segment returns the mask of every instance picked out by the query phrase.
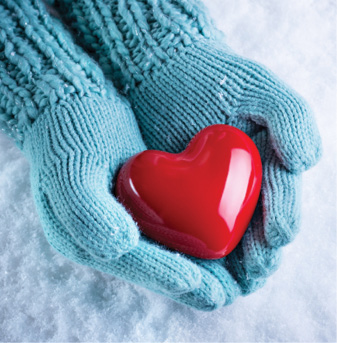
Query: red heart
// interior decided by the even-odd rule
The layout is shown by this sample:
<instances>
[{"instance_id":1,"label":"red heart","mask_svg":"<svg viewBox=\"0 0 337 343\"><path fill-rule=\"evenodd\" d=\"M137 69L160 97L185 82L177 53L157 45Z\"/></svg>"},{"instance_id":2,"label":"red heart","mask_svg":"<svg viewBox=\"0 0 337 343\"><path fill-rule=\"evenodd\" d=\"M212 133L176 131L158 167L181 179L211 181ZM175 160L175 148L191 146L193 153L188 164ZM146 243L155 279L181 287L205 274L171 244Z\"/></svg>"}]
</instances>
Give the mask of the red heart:
<instances>
[{"instance_id":1,"label":"red heart","mask_svg":"<svg viewBox=\"0 0 337 343\"><path fill-rule=\"evenodd\" d=\"M117 178L116 193L120 201L130 212L142 231L149 237L171 248L193 256L208 259L220 258L230 253L241 239L250 221L257 203L261 187L262 173L262 166L259 152L252 140L242 131L231 126L219 124L207 127L198 133L183 152L176 154L152 150L143 151L129 159L122 168Z\"/></svg>"}]
</instances>

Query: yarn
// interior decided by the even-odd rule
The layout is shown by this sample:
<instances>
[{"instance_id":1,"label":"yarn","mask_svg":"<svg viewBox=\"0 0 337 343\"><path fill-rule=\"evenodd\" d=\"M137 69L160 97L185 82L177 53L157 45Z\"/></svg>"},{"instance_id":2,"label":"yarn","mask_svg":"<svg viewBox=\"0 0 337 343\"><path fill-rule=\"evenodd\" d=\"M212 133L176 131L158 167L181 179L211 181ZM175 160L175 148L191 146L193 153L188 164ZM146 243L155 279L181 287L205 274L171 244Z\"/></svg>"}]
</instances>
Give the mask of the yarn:
<instances>
[{"instance_id":1,"label":"yarn","mask_svg":"<svg viewBox=\"0 0 337 343\"><path fill-rule=\"evenodd\" d=\"M179 0L55 0L58 10L71 27L80 44L98 61L100 67L73 43L71 36L57 19L51 17L39 0L3 0L0 5L0 125L5 132L14 138L31 163L32 189L46 237L54 248L70 259L141 285L175 300L201 310L212 310L232 303L239 294L246 295L260 288L278 267L281 259L281 247L292 241L298 231L300 219L300 173L317 163L321 153L320 138L311 112L304 100L264 67L238 56L231 51L199 2ZM206 126L222 122L238 127L253 139L261 154L264 174L260 201L248 229L237 248L226 258L215 261L205 261L174 253L139 235L136 223L111 194L116 173L127 158L147 148L176 152L183 150L193 135ZM129 104L104 77L112 80L116 87L127 96L134 111L133 115Z\"/></svg>"},{"instance_id":2,"label":"yarn","mask_svg":"<svg viewBox=\"0 0 337 343\"><path fill-rule=\"evenodd\" d=\"M94 93L98 94L104 92L103 84L104 80L102 72L91 59L84 54L79 54L66 31L59 29L60 25L56 20L51 24L48 15L43 10L39 2L27 2L3 1L0 5L0 50L2 54L0 61L0 88L1 98L0 107L1 111L0 120L1 127L21 145L23 141L23 132L29 128L44 109L71 94L82 96ZM31 10L37 11L37 15L30 15Z\"/></svg>"},{"instance_id":3,"label":"yarn","mask_svg":"<svg viewBox=\"0 0 337 343\"><path fill-rule=\"evenodd\" d=\"M140 81L153 70L161 67L162 63L167 62L175 53L179 49L191 45L193 37L198 33L206 37L222 37L222 33L216 29L207 15L192 1L180 1L176 2L162 1L136 1L132 0L110 1L55 1L56 5L61 13L65 10L70 25L84 38L86 46L98 61L105 74L112 78L118 87L125 87ZM105 50L103 54L98 53L101 49ZM110 13L114 14L113 19ZM88 22L87 18L91 18Z\"/></svg>"},{"instance_id":4,"label":"yarn","mask_svg":"<svg viewBox=\"0 0 337 343\"><path fill-rule=\"evenodd\" d=\"M168 296L178 296L199 286L202 277L200 269L186 257L177 255L141 237L136 223L112 194L113 183L119 168L129 157L145 149L137 123L127 101L119 95L110 82L105 80L98 66L78 47L73 44L71 37L57 20L50 17L41 1L19 1L7 0L0 3L1 26L0 71L1 76L0 99L0 114L1 122L7 133L15 139L30 162L31 186L37 209L48 242L59 252L73 261L119 277Z\"/></svg>"},{"instance_id":5,"label":"yarn","mask_svg":"<svg viewBox=\"0 0 337 343\"><path fill-rule=\"evenodd\" d=\"M166 136L174 137L178 134L178 128L196 117L202 122L201 113L207 113L213 116L212 122L224 122L228 116L241 115L263 126L268 126L272 144L282 162L289 170L299 172L310 168L316 161L319 154L319 135L310 110L305 101L268 70L231 52L219 37L213 24L197 1L147 1L135 0L111 1L93 0L87 1L79 0L59 6L68 22L81 37L81 44L91 51L108 77L121 89L128 91L128 95L138 119L146 144L163 149L164 137L152 138L154 130L146 130L141 126L152 126L167 115L179 111L179 115L172 115ZM178 145L181 151L192 135L179 135L181 142L168 147L173 152ZM62 0L57 0L57 4L62 4Z\"/></svg>"},{"instance_id":6,"label":"yarn","mask_svg":"<svg viewBox=\"0 0 337 343\"><path fill-rule=\"evenodd\" d=\"M182 296L177 300L196 307L210 294L216 307L224 303L224 291L229 304L235 298L230 295L233 288L226 283L226 272L232 275L240 288L241 294L246 295L263 286L267 277L277 270L281 259L281 247L291 242L298 231L300 223L300 193L301 173L316 164L321 155L321 142L311 109L302 98L265 67L237 55L226 44L199 0L78 0L74 1L56 0L56 5L62 17L80 38L79 43L87 49L101 66L105 74L129 99L139 124L143 138L148 148L177 153L183 150L194 135L206 126L219 123L232 125L246 132L256 143L263 161L263 182L260 201L250 225L238 247L227 258L207 263L196 260L197 264L208 271L219 280L222 290L208 287L204 279L198 289Z\"/></svg>"}]
</instances>

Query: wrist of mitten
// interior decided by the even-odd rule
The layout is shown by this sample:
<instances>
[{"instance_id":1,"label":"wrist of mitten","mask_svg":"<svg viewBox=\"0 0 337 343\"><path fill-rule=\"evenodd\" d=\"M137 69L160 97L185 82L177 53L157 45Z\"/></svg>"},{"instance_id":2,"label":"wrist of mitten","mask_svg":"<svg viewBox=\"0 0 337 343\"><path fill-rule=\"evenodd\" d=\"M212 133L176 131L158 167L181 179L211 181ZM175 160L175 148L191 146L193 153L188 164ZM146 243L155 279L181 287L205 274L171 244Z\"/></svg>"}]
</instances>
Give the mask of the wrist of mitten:
<instances>
[{"instance_id":1,"label":"wrist of mitten","mask_svg":"<svg viewBox=\"0 0 337 343\"><path fill-rule=\"evenodd\" d=\"M127 100L121 97L108 82L103 94L92 94L88 96L73 95L59 100L55 103L45 108L34 122L25 132L22 150L34 168L41 168L45 170L47 175L51 172L57 172L57 163L68 163L73 162L79 164L75 167L80 169L77 173L84 174L84 168L96 168L100 166L110 171L111 177L115 177L116 170L131 156L146 148L142 140L137 123L134 119L133 113ZM93 182L102 182L94 177Z\"/></svg>"}]
</instances>

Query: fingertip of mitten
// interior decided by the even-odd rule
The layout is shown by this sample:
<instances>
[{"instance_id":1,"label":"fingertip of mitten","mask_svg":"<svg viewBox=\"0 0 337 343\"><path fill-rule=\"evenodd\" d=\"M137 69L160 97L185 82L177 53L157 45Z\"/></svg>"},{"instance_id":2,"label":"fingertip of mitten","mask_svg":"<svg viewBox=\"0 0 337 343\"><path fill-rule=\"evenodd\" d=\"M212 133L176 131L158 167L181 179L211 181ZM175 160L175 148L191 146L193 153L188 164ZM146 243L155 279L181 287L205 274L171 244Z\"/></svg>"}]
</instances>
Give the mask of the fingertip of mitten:
<instances>
[{"instance_id":1,"label":"fingertip of mitten","mask_svg":"<svg viewBox=\"0 0 337 343\"><path fill-rule=\"evenodd\" d=\"M171 276L170 281L171 285L169 288L169 294L177 296L196 290L201 284L202 276L198 266L192 263L187 263L189 261L184 261L185 263L183 264L179 260L176 262L181 263L179 267L180 271L176 270L176 274L180 274L180 277L172 278Z\"/></svg>"},{"instance_id":2,"label":"fingertip of mitten","mask_svg":"<svg viewBox=\"0 0 337 343\"><path fill-rule=\"evenodd\" d=\"M262 250L258 253L254 254L254 256L245 256L245 260L247 275L253 279L264 278L269 276L275 272L278 268L280 264L282 255L280 249L271 248L263 251Z\"/></svg>"},{"instance_id":3,"label":"fingertip of mitten","mask_svg":"<svg viewBox=\"0 0 337 343\"><path fill-rule=\"evenodd\" d=\"M234 302L234 300L241 294L240 288L237 282L226 268L225 263L225 258L220 260L210 261L206 261L200 260L199 263L202 267L210 272L221 284L223 288L223 291L225 295L225 299L224 306L228 305Z\"/></svg>"},{"instance_id":4,"label":"fingertip of mitten","mask_svg":"<svg viewBox=\"0 0 337 343\"><path fill-rule=\"evenodd\" d=\"M303 140L304 147L298 148L294 147L297 151L289 158L285 161L283 163L288 170L296 174L301 173L310 169L316 165L320 160L323 154L322 141L318 134L316 137L311 137L305 141Z\"/></svg>"},{"instance_id":5,"label":"fingertip of mitten","mask_svg":"<svg viewBox=\"0 0 337 343\"><path fill-rule=\"evenodd\" d=\"M247 278L249 279L244 280L241 283L241 292L242 296L247 296L250 294L255 292L264 286L267 280L268 279L263 278L257 279L251 279Z\"/></svg>"},{"instance_id":6,"label":"fingertip of mitten","mask_svg":"<svg viewBox=\"0 0 337 343\"><path fill-rule=\"evenodd\" d=\"M128 214L125 216L121 213L116 212L110 219L114 219L110 223L105 221L105 226L101 228L96 228L94 236L90 237L86 237L83 248L92 256L97 260L104 262L120 258L120 257L134 249L138 244L140 234L137 225ZM96 230L101 229L101 233ZM101 234L104 233L104 236ZM81 242L79 242L80 246Z\"/></svg>"},{"instance_id":7,"label":"fingertip of mitten","mask_svg":"<svg viewBox=\"0 0 337 343\"><path fill-rule=\"evenodd\" d=\"M251 275L249 275L245 269L243 260L242 251L238 250L235 250L231 253L230 258L226 258L225 264L227 268L235 279L240 290L240 295L245 296L254 292L260 288L265 284L266 280L263 278L254 279Z\"/></svg>"},{"instance_id":8,"label":"fingertip of mitten","mask_svg":"<svg viewBox=\"0 0 337 343\"><path fill-rule=\"evenodd\" d=\"M322 156L322 143L319 131L315 121L314 115L310 107L302 97L298 95L290 89L281 99L278 111L278 116L273 118L270 122L270 127L272 135L274 148L277 154L285 167L290 171L294 173L300 173L309 169L316 165Z\"/></svg>"},{"instance_id":9,"label":"fingertip of mitten","mask_svg":"<svg viewBox=\"0 0 337 343\"><path fill-rule=\"evenodd\" d=\"M190 292L183 294L178 297L174 297L175 300L181 303L183 303L195 309L203 311L213 311L222 307L226 304L228 296L222 284L219 280L214 274L201 266L200 269L202 276L201 282L198 288Z\"/></svg>"},{"instance_id":10,"label":"fingertip of mitten","mask_svg":"<svg viewBox=\"0 0 337 343\"><path fill-rule=\"evenodd\" d=\"M274 217L270 219L265 223L265 236L266 240L270 246L277 249L286 245L293 241L298 233L300 229L300 217L296 218L291 222L290 222L283 218L278 218Z\"/></svg>"},{"instance_id":11,"label":"fingertip of mitten","mask_svg":"<svg viewBox=\"0 0 337 343\"><path fill-rule=\"evenodd\" d=\"M224 306L226 306L232 304L239 295L241 295L241 289L237 281L234 281L233 283L224 289L225 291L226 296Z\"/></svg>"},{"instance_id":12,"label":"fingertip of mitten","mask_svg":"<svg viewBox=\"0 0 337 343\"><path fill-rule=\"evenodd\" d=\"M254 227L249 227L244 237L242 242L243 250L242 262L244 266L245 271L250 278L257 279L263 277L267 277L273 273L279 266L281 259L281 253L280 249L275 248L269 245L265 238L265 234L264 230L262 226L256 226Z\"/></svg>"},{"instance_id":13,"label":"fingertip of mitten","mask_svg":"<svg viewBox=\"0 0 337 343\"><path fill-rule=\"evenodd\" d=\"M214 311L224 306L226 299L225 295L220 284L218 285L211 285L203 285L199 288L192 292L187 293L180 296L179 299L174 299L195 309L202 311L209 312Z\"/></svg>"}]
</instances>

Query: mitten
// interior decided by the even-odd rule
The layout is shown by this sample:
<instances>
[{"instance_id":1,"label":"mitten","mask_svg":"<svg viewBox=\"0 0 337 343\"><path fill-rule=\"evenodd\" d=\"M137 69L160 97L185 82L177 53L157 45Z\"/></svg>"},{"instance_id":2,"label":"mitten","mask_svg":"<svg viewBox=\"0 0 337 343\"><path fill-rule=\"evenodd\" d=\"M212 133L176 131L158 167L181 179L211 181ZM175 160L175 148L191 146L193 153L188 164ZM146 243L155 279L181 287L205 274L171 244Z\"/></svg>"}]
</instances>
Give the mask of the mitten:
<instances>
[{"instance_id":1,"label":"mitten","mask_svg":"<svg viewBox=\"0 0 337 343\"><path fill-rule=\"evenodd\" d=\"M168 296L178 296L199 286L202 276L199 267L189 259L171 252L141 237L135 222L113 195L112 188L119 167L131 156L145 149L138 126L127 100L118 95L110 82L106 82L100 69L84 52L73 44L70 36L58 21L50 17L43 4L37 1L19 1L7 0L0 3L0 123L3 130L14 139L30 162L32 191L47 240L59 252L73 261L111 274Z\"/></svg>"},{"instance_id":2,"label":"mitten","mask_svg":"<svg viewBox=\"0 0 337 343\"><path fill-rule=\"evenodd\" d=\"M172 152L179 152L184 149L193 135L206 126L219 123L232 125L244 131L255 141L263 160L263 182L260 200L250 225L239 245L228 257L218 261L193 260L200 266L207 269L220 283L220 288L213 292L214 307L223 305L223 293L229 294L232 286L227 282L227 271L232 275L240 287L241 294L248 294L263 285L266 277L276 270L280 261L280 248L293 240L299 228L300 212L300 173L315 165L321 154L321 142L312 112L304 100L265 67L239 56L228 47L200 2L195 0L74 0L55 0L56 6L62 17L80 38L79 42L98 61L104 72L127 97L130 101L137 119L147 147ZM205 282L201 288L181 296L179 300L194 306L202 302L209 289Z\"/></svg>"}]
</instances>

